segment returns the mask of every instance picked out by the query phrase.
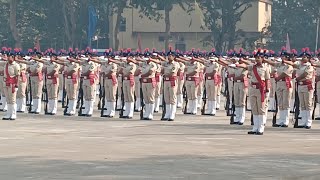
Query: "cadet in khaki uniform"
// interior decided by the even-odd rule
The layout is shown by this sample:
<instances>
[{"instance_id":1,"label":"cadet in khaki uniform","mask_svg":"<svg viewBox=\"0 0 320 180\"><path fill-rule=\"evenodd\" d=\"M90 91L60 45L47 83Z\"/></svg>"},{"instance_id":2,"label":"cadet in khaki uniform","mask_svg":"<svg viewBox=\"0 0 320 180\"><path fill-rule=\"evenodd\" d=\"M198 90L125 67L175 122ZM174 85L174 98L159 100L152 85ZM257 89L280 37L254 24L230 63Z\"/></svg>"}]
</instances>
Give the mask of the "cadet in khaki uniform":
<instances>
[{"instance_id":1,"label":"cadet in khaki uniform","mask_svg":"<svg viewBox=\"0 0 320 180\"><path fill-rule=\"evenodd\" d=\"M57 62L55 59L55 62L63 66L64 66L64 72L65 84L66 92L69 102L68 104L66 113L64 115L68 116L72 116L75 115L76 111L77 99L77 94L79 83L79 79L78 72L80 68L79 64L74 62L70 59L75 58L76 58L76 55L74 54L73 53L71 49L70 48L69 57L71 57L67 60L63 57L59 57Z\"/></svg>"},{"instance_id":2,"label":"cadet in khaki uniform","mask_svg":"<svg viewBox=\"0 0 320 180\"><path fill-rule=\"evenodd\" d=\"M60 82L59 75L60 65L55 62L57 55L55 53L51 52L48 54L50 57L50 61L45 62L46 67L47 79L46 84L47 88L48 100L47 114L50 115L55 115L57 112L58 94L59 80Z\"/></svg>"},{"instance_id":3,"label":"cadet in khaki uniform","mask_svg":"<svg viewBox=\"0 0 320 180\"><path fill-rule=\"evenodd\" d=\"M18 78L18 89L16 97L17 97L17 112L22 113L24 113L26 108L26 91L28 82L27 77L27 65L23 63L19 63L20 69L20 74ZM19 53L21 54L17 54L16 59L16 61L18 61L17 59L22 59L23 53L22 55L20 51Z\"/></svg>"},{"instance_id":4,"label":"cadet in khaki uniform","mask_svg":"<svg viewBox=\"0 0 320 180\"><path fill-rule=\"evenodd\" d=\"M125 110L123 114L123 118L132 119L134 110L134 95L135 85L134 73L135 73L137 68L135 60L134 61L131 57L127 59L127 63L122 67L123 79L123 90L125 106Z\"/></svg>"},{"instance_id":5,"label":"cadet in khaki uniform","mask_svg":"<svg viewBox=\"0 0 320 180\"><path fill-rule=\"evenodd\" d=\"M18 88L17 81L18 83L18 77L20 74L20 70L19 66L15 61L15 53L11 52L10 51L7 55L7 61L8 61L5 66L4 73L5 82L4 89L4 93L7 98L7 103L8 109L4 116L2 120L15 120L16 118L16 106L17 108L16 101L16 95Z\"/></svg>"},{"instance_id":6,"label":"cadet in khaki uniform","mask_svg":"<svg viewBox=\"0 0 320 180\"><path fill-rule=\"evenodd\" d=\"M199 84L197 94L197 108L201 108L202 107L203 97L204 81L204 70L205 66L202 62L198 62L199 64Z\"/></svg>"},{"instance_id":7,"label":"cadet in khaki uniform","mask_svg":"<svg viewBox=\"0 0 320 180\"><path fill-rule=\"evenodd\" d=\"M254 125L252 130L247 133L250 134L263 135L264 131L264 119L266 108L265 103L266 103L265 99L266 93L270 92L269 91L269 88L270 72L265 64L262 63L263 57L264 57L264 53L259 50L258 50L255 55L256 64L247 66L246 64L240 64L236 65L236 66L247 69L252 76L250 80L249 96L252 110L253 118Z\"/></svg>"},{"instance_id":8,"label":"cadet in khaki uniform","mask_svg":"<svg viewBox=\"0 0 320 180\"><path fill-rule=\"evenodd\" d=\"M235 72L234 83L234 99L235 111L235 115L234 124L243 125L243 124L245 120L245 114L246 110L245 107L246 103L246 99L248 92L249 81L247 75L248 77L248 71L244 69L240 68L236 68L234 72ZM238 56L239 58L243 58L243 56L241 52ZM241 60L239 63L242 64Z\"/></svg>"},{"instance_id":9,"label":"cadet in khaki uniform","mask_svg":"<svg viewBox=\"0 0 320 180\"><path fill-rule=\"evenodd\" d=\"M6 98L4 92L4 86L5 88L4 80L5 82L4 77L4 70L6 62L1 59L0 62L0 91L1 99L0 103L1 101L0 111L7 111L7 103ZM6 54L8 53L8 49L5 47L3 47L1 52L3 56L3 58L6 58Z\"/></svg>"},{"instance_id":10,"label":"cadet in khaki uniform","mask_svg":"<svg viewBox=\"0 0 320 180\"><path fill-rule=\"evenodd\" d=\"M212 51L209 55L209 61L206 65L205 70L205 76L206 82L205 87L206 85L206 90L208 102L207 109L205 114L208 115L215 116L216 112L216 106L217 100L216 102L217 90L218 86L217 85L218 82L217 75L220 65L216 62L217 58L215 53L213 52Z\"/></svg>"},{"instance_id":11,"label":"cadet in khaki uniform","mask_svg":"<svg viewBox=\"0 0 320 180\"><path fill-rule=\"evenodd\" d=\"M234 93L233 94L234 86L233 88L235 73L235 68L231 67L227 67L227 77L228 89L230 100L229 107L226 107L230 109L232 108L232 101ZM228 55L231 56L231 63L235 64L236 63L235 58L236 58L236 54L234 53L230 54L232 55Z\"/></svg>"},{"instance_id":12,"label":"cadet in khaki uniform","mask_svg":"<svg viewBox=\"0 0 320 180\"><path fill-rule=\"evenodd\" d=\"M298 91L300 106L300 111L301 119L298 119L298 128L303 128L310 129L312 124L312 117L311 119L312 114L313 94L314 90L313 85L313 77L314 69L309 60L311 56L307 51L308 50L304 50L300 56L302 59L300 63L299 64L295 64L289 61L284 61L285 63L293 66L296 70L297 76L296 80L298 84Z\"/></svg>"},{"instance_id":13,"label":"cadet in khaki uniform","mask_svg":"<svg viewBox=\"0 0 320 180\"><path fill-rule=\"evenodd\" d=\"M289 123L290 107L290 102L292 93L292 89L293 85L291 81L293 81L291 79L293 71L293 67L290 65L284 63L284 61L286 61L290 60L290 54L285 52L286 51L282 51L281 56L281 57L283 61L281 62L273 62L269 60L263 60L273 66L277 69L277 76L275 76L276 86L276 93L278 102L279 110L279 114L280 116L276 123L272 126L276 127L288 127Z\"/></svg>"},{"instance_id":14,"label":"cadet in khaki uniform","mask_svg":"<svg viewBox=\"0 0 320 180\"><path fill-rule=\"evenodd\" d=\"M277 68L272 66L271 68L270 81L271 85L270 90L269 102L267 103L269 103L268 107L268 111L272 112L276 110L275 103L275 98L276 86L276 82L275 78L279 75L277 73Z\"/></svg>"},{"instance_id":15,"label":"cadet in khaki uniform","mask_svg":"<svg viewBox=\"0 0 320 180\"><path fill-rule=\"evenodd\" d=\"M90 56L92 56L92 55L87 49L87 52L85 54L86 58L82 59L85 61L78 61L82 67L82 72L81 76L83 79L83 86L84 106L85 108L81 115L82 116L91 117L93 113L94 100L96 96L96 84L97 78L96 74L97 68L96 64L92 61Z\"/></svg>"},{"instance_id":16,"label":"cadet in khaki uniform","mask_svg":"<svg viewBox=\"0 0 320 180\"><path fill-rule=\"evenodd\" d=\"M168 60L168 61L163 63L162 65L163 69L164 87L164 100L166 108L166 112L164 118L161 120L174 121L177 107L176 104L177 100L177 96L176 95L178 86L177 82L177 74L179 69L179 65L180 64L175 61L174 62L175 57L175 53L170 50L167 54ZM164 60L164 57L160 59Z\"/></svg>"},{"instance_id":17,"label":"cadet in khaki uniform","mask_svg":"<svg viewBox=\"0 0 320 180\"><path fill-rule=\"evenodd\" d=\"M185 67L186 67L184 63L184 62L179 61L179 63L178 61L180 67L177 75L178 79L178 83L177 96L177 108L181 108L183 104L183 88L185 81Z\"/></svg>"},{"instance_id":18,"label":"cadet in khaki uniform","mask_svg":"<svg viewBox=\"0 0 320 180\"><path fill-rule=\"evenodd\" d=\"M197 115L197 106L198 105L197 100L198 93L200 80L199 73L201 69L200 68L200 63L196 61L193 58L197 58L199 56L198 55L193 53L193 54L190 55L194 57L192 58L186 65L186 81L185 83L188 100L188 105L187 114Z\"/></svg>"},{"instance_id":19,"label":"cadet in khaki uniform","mask_svg":"<svg viewBox=\"0 0 320 180\"><path fill-rule=\"evenodd\" d=\"M43 78L43 63L39 61L37 61L40 57L41 59L41 53L39 52L35 49L32 57L32 61L30 62L26 62L27 65L29 65L28 68L29 73L31 82L32 100L33 104L32 105L31 111L28 113L36 114L40 114L41 110L41 106L42 90L44 81Z\"/></svg>"},{"instance_id":20,"label":"cadet in khaki uniform","mask_svg":"<svg viewBox=\"0 0 320 180\"><path fill-rule=\"evenodd\" d=\"M160 64L156 64L156 72L155 77L156 81L155 96L155 105L154 112L159 112L159 107L162 102L160 102L162 95L162 79L161 70L162 68Z\"/></svg>"},{"instance_id":21,"label":"cadet in khaki uniform","mask_svg":"<svg viewBox=\"0 0 320 180\"><path fill-rule=\"evenodd\" d=\"M116 100L116 96L118 85L117 77L118 67L114 60L109 57L106 62L101 62L93 60L95 62L99 64L101 64L101 72L104 78L104 82L105 102L105 106L106 110L102 115L102 117L109 117L111 118L115 116ZM105 56L109 56L109 55L108 51L107 53L106 51Z\"/></svg>"}]
</instances>

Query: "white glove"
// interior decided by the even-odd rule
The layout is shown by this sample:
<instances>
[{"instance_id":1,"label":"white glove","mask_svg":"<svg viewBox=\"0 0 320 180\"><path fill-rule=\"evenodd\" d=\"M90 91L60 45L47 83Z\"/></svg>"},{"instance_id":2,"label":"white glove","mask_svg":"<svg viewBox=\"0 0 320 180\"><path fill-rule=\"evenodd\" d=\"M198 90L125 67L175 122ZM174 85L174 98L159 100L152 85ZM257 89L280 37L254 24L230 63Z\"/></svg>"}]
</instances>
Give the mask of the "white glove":
<instances>
[{"instance_id":1,"label":"white glove","mask_svg":"<svg viewBox=\"0 0 320 180\"><path fill-rule=\"evenodd\" d=\"M266 92L265 96L268 97L269 97L270 93L271 92Z\"/></svg>"},{"instance_id":2,"label":"white glove","mask_svg":"<svg viewBox=\"0 0 320 180\"><path fill-rule=\"evenodd\" d=\"M280 58L277 59L278 62L282 62L282 59Z\"/></svg>"},{"instance_id":3,"label":"white glove","mask_svg":"<svg viewBox=\"0 0 320 180\"><path fill-rule=\"evenodd\" d=\"M229 67L237 68L236 67L236 65L234 64L230 64Z\"/></svg>"},{"instance_id":4,"label":"white glove","mask_svg":"<svg viewBox=\"0 0 320 180\"><path fill-rule=\"evenodd\" d=\"M28 56L26 56L25 55L24 59L28 60L32 58Z\"/></svg>"},{"instance_id":5,"label":"white glove","mask_svg":"<svg viewBox=\"0 0 320 180\"><path fill-rule=\"evenodd\" d=\"M15 89L15 92L19 91L18 90L17 86Z\"/></svg>"},{"instance_id":6,"label":"white glove","mask_svg":"<svg viewBox=\"0 0 320 180\"><path fill-rule=\"evenodd\" d=\"M121 60L124 61L128 59L126 57L122 57Z\"/></svg>"}]
</instances>

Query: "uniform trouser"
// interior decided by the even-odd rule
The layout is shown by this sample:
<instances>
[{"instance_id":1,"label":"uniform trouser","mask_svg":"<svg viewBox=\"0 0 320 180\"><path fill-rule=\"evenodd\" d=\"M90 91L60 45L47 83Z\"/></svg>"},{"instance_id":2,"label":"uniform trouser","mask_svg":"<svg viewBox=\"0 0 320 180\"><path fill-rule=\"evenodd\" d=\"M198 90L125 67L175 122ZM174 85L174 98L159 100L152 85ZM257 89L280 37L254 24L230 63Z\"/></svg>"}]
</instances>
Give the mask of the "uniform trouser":
<instances>
[{"instance_id":1,"label":"uniform trouser","mask_svg":"<svg viewBox=\"0 0 320 180\"><path fill-rule=\"evenodd\" d=\"M16 105L16 93L17 93L15 89L14 85L8 85L10 86L6 86L3 88L6 99L7 100L8 108L7 112L5 114L4 118L14 118L15 120L16 116L16 110L17 112Z\"/></svg>"},{"instance_id":2,"label":"uniform trouser","mask_svg":"<svg viewBox=\"0 0 320 180\"><path fill-rule=\"evenodd\" d=\"M318 105L319 113L317 118L319 118L320 116L320 82L317 82L316 85L317 101Z\"/></svg>"},{"instance_id":3,"label":"uniform trouser","mask_svg":"<svg viewBox=\"0 0 320 180\"><path fill-rule=\"evenodd\" d=\"M290 111L294 111L295 96L296 86L295 87L296 83L296 80L294 79L292 79L291 83L292 81L292 92L290 106Z\"/></svg>"},{"instance_id":4,"label":"uniform trouser","mask_svg":"<svg viewBox=\"0 0 320 180\"><path fill-rule=\"evenodd\" d=\"M234 103L235 107L245 107L245 105L246 97L248 92L248 88L244 86L244 83L242 82L235 82L234 85Z\"/></svg>"},{"instance_id":5,"label":"uniform trouser","mask_svg":"<svg viewBox=\"0 0 320 180\"><path fill-rule=\"evenodd\" d=\"M204 85L204 80L200 80L199 83L197 93L197 97L202 96Z\"/></svg>"},{"instance_id":6,"label":"uniform trouser","mask_svg":"<svg viewBox=\"0 0 320 180\"><path fill-rule=\"evenodd\" d=\"M198 95L198 89L199 85L197 86L195 81L188 81L187 79L186 84L186 88L188 100L196 100Z\"/></svg>"},{"instance_id":7,"label":"uniform trouser","mask_svg":"<svg viewBox=\"0 0 320 180\"><path fill-rule=\"evenodd\" d=\"M33 99L40 99L42 96L42 90L44 81L42 80L40 81L38 77L39 76L34 76L30 78L31 80L32 96Z\"/></svg>"},{"instance_id":8,"label":"uniform trouser","mask_svg":"<svg viewBox=\"0 0 320 180\"><path fill-rule=\"evenodd\" d=\"M233 88L234 82L235 81L233 81L228 78L227 80L228 86L228 88L230 100L232 100L234 93L233 95L234 86Z\"/></svg>"},{"instance_id":9,"label":"uniform trouser","mask_svg":"<svg viewBox=\"0 0 320 180\"><path fill-rule=\"evenodd\" d=\"M307 85L299 85L298 87L298 91L300 106L300 111L301 119L298 119L298 125L301 126L311 126L312 124L312 118L311 120L312 110L313 90L310 90L309 92Z\"/></svg>"},{"instance_id":10,"label":"uniform trouser","mask_svg":"<svg viewBox=\"0 0 320 180\"><path fill-rule=\"evenodd\" d=\"M26 98L26 90L28 82L29 81L24 82L20 81L18 83L17 100L18 99Z\"/></svg>"},{"instance_id":11,"label":"uniform trouser","mask_svg":"<svg viewBox=\"0 0 320 180\"><path fill-rule=\"evenodd\" d=\"M252 87L250 87L249 92L249 94L251 106L253 117L253 123L254 121L253 130L251 131L258 132L264 132L265 117L266 109L266 104L265 106L266 98L264 102L261 102L261 95L260 90Z\"/></svg>"},{"instance_id":12,"label":"uniform trouser","mask_svg":"<svg viewBox=\"0 0 320 180\"><path fill-rule=\"evenodd\" d=\"M154 111L158 111L157 112L159 111L159 107L162 102L161 101L162 95L161 97L162 91L161 92L162 88L162 76L159 77L159 82L156 83L155 92L155 104Z\"/></svg>"},{"instance_id":13,"label":"uniform trouser","mask_svg":"<svg viewBox=\"0 0 320 180\"><path fill-rule=\"evenodd\" d=\"M140 91L141 86L140 83L140 78L136 76L134 78L135 85L134 88L134 92L136 99L140 99L141 98Z\"/></svg>"},{"instance_id":14,"label":"uniform trouser","mask_svg":"<svg viewBox=\"0 0 320 180\"><path fill-rule=\"evenodd\" d=\"M71 80L73 79L66 79L66 82L65 83L67 96L69 100L76 100L77 98L77 93L79 84L78 81L75 83Z\"/></svg>"},{"instance_id":15,"label":"uniform trouser","mask_svg":"<svg viewBox=\"0 0 320 180\"><path fill-rule=\"evenodd\" d=\"M277 88L276 89L277 85L275 79L276 78L271 78L270 81L271 85L269 98L270 96L270 98L274 98L275 97L275 93Z\"/></svg>"},{"instance_id":16,"label":"uniform trouser","mask_svg":"<svg viewBox=\"0 0 320 180\"><path fill-rule=\"evenodd\" d=\"M282 110L286 110L290 108L290 104L292 93L292 88L288 88L286 85L286 82L282 81L278 81L280 82L277 82L277 89L276 87L277 99L280 112Z\"/></svg>"},{"instance_id":17,"label":"uniform trouser","mask_svg":"<svg viewBox=\"0 0 320 180\"><path fill-rule=\"evenodd\" d=\"M96 96L96 85L95 81L92 85L90 82L90 79L84 79L83 82L83 92L85 109L84 108L83 114L90 115L92 115L93 111L94 100Z\"/></svg>"},{"instance_id":18,"label":"uniform trouser","mask_svg":"<svg viewBox=\"0 0 320 180\"><path fill-rule=\"evenodd\" d=\"M142 83L142 89L144 102L147 104L154 104L155 102L155 89L152 84L153 83Z\"/></svg>"},{"instance_id":19,"label":"uniform trouser","mask_svg":"<svg viewBox=\"0 0 320 180\"><path fill-rule=\"evenodd\" d=\"M124 98L124 102L134 102L134 96L135 86L137 85L135 82L133 86L130 85L130 80L124 80L123 83L123 90ZM140 83L139 81L138 85ZM139 90L140 92L140 89Z\"/></svg>"},{"instance_id":20,"label":"uniform trouser","mask_svg":"<svg viewBox=\"0 0 320 180\"><path fill-rule=\"evenodd\" d=\"M164 96L166 109L165 118L168 119L174 119L175 117L176 110L177 94L177 87L178 89L177 83L177 79L174 84L176 85L172 86L171 81L165 81L164 84Z\"/></svg>"},{"instance_id":21,"label":"uniform trouser","mask_svg":"<svg viewBox=\"0 0 320 180\"><path fill-rule=\"evenodd\" d=\"M105 97L106 101L111 102L115 102L116 100L116 96L118 85L118 83L113 84L113 83L112 79L109 79L105 78L104 83L105 83L104 85Z\"/></svg>"},{"instance_id":22,"label":"uniform trouser","mask_svg":"<svg viewBox=\"0 0 320 180\"><path fill-rule=\"evenodd\" d=\"M4 80L4 76L0 76L0 95L4 95L4 90L3 89L5 86Z\"/></svg>"},{"instance_id":23,"label":"uniform trouser","mask_svg":"<svg viewBox=\"0 0 320 180\"><path fill-rule=\"evenodd\" d=\"M183 88L185 81L184 79L181 80L179 76L178 78L178 82L177 95L183 94Z\"/></svg>"},{"instance_id":24,"label":"uniform trouser","mask_svg":"<svg viewBox=\"0 0 320 180\"><path fill-rule=\"evenodd\" d=\"M47 80L47 84L46 82L47 90L48 98L48 102L47 106L48 104L47 111L49 113L53 113L54 115L57 111L58 92L59 80L58 81L55 85L52 80L48 79Z\"/></svg>"},{"instance_id":25,"label":"uniform trouser","mask_svg":"<svg viewBox=\"0 0 320 180\"><path fill-rule=\"evenodd\" d=\"M118 92L117 97L117 107L115 108L120 109L122 108L122 102L121 98L122 92L123 81L122 80L122 76L118 76L117 81L118 79L118 83L117 94Z\"/></svg>"},{"instance_id":26,"label":"uniform trouser","mask_svg":"<svg viewBox=\"0 0 320 180\"><path fill-rule=\"evenodd\" d=\"M218 87L215 83L214 80L206 80L206 94L208 101L216 101L216 99L218 91Z\"/></svg>"},{"instance_id":27,"label":"uniform trouser","mask_svg":"<svg viewBox=\"0 0 320 180\"><path fill-rule=\"evenodd\" d=\"M62 100L63 96L63 89L65 88L63 83L64 79L64 78L63 74L59 74L58 77L59 81L58 88L59 89L58 92L59 90L58 95L58 100Z\"/></svg>"}]
</instances>

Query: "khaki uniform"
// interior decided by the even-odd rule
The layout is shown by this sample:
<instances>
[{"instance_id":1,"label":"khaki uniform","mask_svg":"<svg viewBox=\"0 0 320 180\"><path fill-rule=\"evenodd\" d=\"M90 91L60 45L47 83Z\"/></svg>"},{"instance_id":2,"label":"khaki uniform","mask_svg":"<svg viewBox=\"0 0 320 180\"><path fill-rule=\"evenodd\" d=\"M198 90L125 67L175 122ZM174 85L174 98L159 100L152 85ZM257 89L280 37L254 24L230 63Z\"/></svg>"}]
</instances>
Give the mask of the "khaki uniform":
<instances>
[{"instance_id":1,"label":"khaki uniform","mask_svg":"<svg viewBox=\"0 0 320 180\"><path fill-rule=\"evenodd\" d=\"M123 84L123 74L118 72L122 69L123 65L123 63L120 67L119 65L117 76L118 83L117 96L117 104L116 102L117 106L116 109L119 110L123 109L122 108L122 99L121 99Z\"/></svg>"},{"instance_id":2,"label":"khaki uniform","mask_svg":"<svg viewBox=\"0 0 320 180\"><path fill-rule=\"evenodd\" d=\"M176 111L177 94L176 96L178 86L177 82L178 82L177 78L177 74L180 67L178 62L172 61L172 63L168 62L163 63L163 67L164 89L164 100L166 108L166 112L164 118L164 120L174 120Z\"/></svg>"},{"instance_id":3,"label":"khaki uniform","mask_svg":"<svg viewBox=\"0 0 320 180\"><path fill-rule=\"evenodd\" d=\"M141 88L140 80L141 76L141 74L138 70L140 66L141 68L143 65L143 63L139 63L137 66L136 72L134 74L134 85L135 83L134 87L135 103L135 111L140 111L142 107L141 106L141 96L140 92Z\"/></svg>"},{"instance_id":4,"label":"khaki uniform","mask_svg":"<svg viewBox=\"0 0 320 180\"><path fill-rule=\"evenodd\" d=\"M77 93L79 85L79 78L78 73L80 68L79 64L73 62L69 62L65 64L64 69L64 73L65 83L66 93L69 101L67 110L66 115L73 115L76 113L77 97ZM71 74L69 74L73 71L75 71Z\"/></svg>"},{"instance_id":5,"label":"khaki uniform","mask_svg":"<svg viewBox=\"0 0 320 180\"><path fill-rule=\"evenodd\" d=\"M203 94L204 84L205 86L204 81L204 71L205 65L199 62L200 69L199 72L199 84L197 94L197 108L201 108L203 99Z\"/></svg>"},{"instance_id":6,"label":"khaki uniform","mask_svg":"<svg viewBox=\"0 0 320 180\"><path fill-rule=\"evenodd\" d=\"M304 64L299 64L297 70L296 69L297 75L299 78L302 74L307 73L306 77L297 82L298 84L298 91L300 106L300 111L301 119L298 120L298 126L304 126L311 127L312 123L312 117L311 119L312 114L313 94L314 90L312 81L313 77L314 69L309 62Z\"/></svg>"},{"instance_id":7,"label":"khaki uniform","mask_svg":"<svg viewBox=\"0 0 320 180\"><path fill-rule=\"evenodd\" d=\"M317 104L319 111L319 113L317 117L316 116L316 120L320 120L320 68L316 68L316 75L315 73L316 77L316 82L315 80L316 84L316 88L317 100Z\"/></svg>"},{"instance_id":8,"label":"khaki uniform","mask_svg":"<svg viewBox=\"0 0 320 180\"><path fill-rule=\"evenodd\" d=\"M185 84L187 93L188 101L188 106L187 113L190 114L197 114L197 106L198 104L197 99L200 82L200 79L199 74L201 70L201 66L199 62L194 61L193 63L188 63L186 66L186 80ZM191 76L187 75L190 73L194 73L195 71L195 74Z\"/></svg>"},{"instance_id":9,"label":"khaki uniform","mask_svg":"<svg viewBox=\"0 0 320 180\"><path fill-rule=\"evenodd\" d=\"M15 120L16 118L17 105L16 104L16 94L18 89L17 88L17 79L20 74L20 68L18 63L14 62L12 64L6 63L4 71L5 84L4 85L4 92L7 102L8 109L4 116L3 120Z\"/></svg>"},{"instance_id":10,"label":"khaki uniform","mask_svg":"<svg viewBox=\"0 0 320 180\"><path fill-rule=\"evenodd\" d=\"M134 63L130 62L128 63L126 63L123 68L123 90L125 106L125 110L123 114L124 117L131 118L133 117L134 107L134 97L135 83L134 74L136 71L137 67Z\"/></svg>"},{"instance_id":11,"label":"khaki uniform","mask_svg":"<svg viewBox=\"0 0 320 180\"><path fill-rule=\"evenodd\" d=\"M32 105L31 113L34 113L39 114L41 111L41 102L42 92L44 80L42 71L43 69L43 63L35 61L33 63L29 65L30 73L30 74L32 97L33 104Z\"/></svg>"},{"instance_id":12,"label":"khaki uniform","mask_svg":"<svg viewBox=\"0 0 320 180\"><path fill-rule=\"evenodd\" d=\"M46 63L47 74L46 87L47 87L48 101L47 113L52 114L56 114L57 112L58 95L59 81L59 73L60 65L54 62L50 62L52 61ZM49 74L54 73L52 72L56 72L52 75L47 75Z\"/></svg>"},{"instance_id":13,"label":"khaki uniform","mask_svg":"<svg viewBox=\"0 0 320 180\"><path fill-rule=\"evenodd\" d=\"M272 111L276 110L275 103L276 105L275 100L276 84L275 77L279 76L278 75L277 71L277 67L271 66L270 69L271 67L270 72L271 70L270 79L270 86L271 84L270 91L268 105L268 111Z\"/></svg>"},{"instance_id":14,"label":"khaki uniform","mask_svg":"<svg viewBox=\"0 0 320 180\"><path fill-rule=\"evenodd\" d=\"M1 102L0 111L7 111L7 104L6 97L4 93L5 82L4 77L4 71L6 62L4 61L0 61L0 88Z\"/></svg>"},{"instance_id":15,"label":"khaki uniform","mask_svg":"<svg viewBox=\"0 0 320 180\"><path fill-rule=\"evenodd\" d=\"M207 111L206 109L206 114L211 115L215 115L216 113L216 106L217 100L216 102L218 83L219 83L218 76L220 66L218 63L214 62L210 62L206 64L205 70L206 76L205 78L206 94L208 100ZM212 73L215 72L215 74L213 75L208 75Z\"/></svg>"},{"instance_id":16,"label":"khaki uniform","mask_svg":"<svg viewBox=\"0 0 320 180\"><path fill-rule=\"evenodd\" d=\"M178 82L177 97L177 107L180 108L182 107L183 101L183 88L185 81L185 69L186 67L184 63L180 62L179 61L179 66L180 66L178 74L177 73L178 78Z\"/></svg>"},{"instance_id":17,"label":"khaki uniform","mask_svg":"<svg viewBox=\"0 0 320 180\"><path fill-rule=\"evenodd\" d=\"M222 88L223 83L222 83L224 78L221 77L225 77L223 75L223 69L224 67L220 65L217 72L218 79L217 88L216 105L216 109L220 109L221 95L220 97Z\"/></svg>"},{"instance_id":18,"label":"khaki uniform","mask_svg":"<svg viewBox=\"0 0 320 180\"><path fill-rule=\"evenodd\" d=\"M153 119L153 115L155 104L155 91L156 83L155 74L157 69L157 65L153 62L148 62L141 68L142 84L143 99L145 103L145 111L142 117L148 120L149 120ZM149 73L150 74L146 76L147 73Z\"/></svg>"},{"instance_id":19,"label":"khaki uniform","mask_svg":"<svg viewBox=\"0 0 320 180\"><path fill-rule=\"evenodd\" d=\"M234 87L233 89L234 82L235 72L235 68L229 67L227 69L228 79L227 77L228 89L230 100L229 107L226 107L230 109L232 108L232 102L231 102L233 98L234 92L233 94Z\"/></svg>"},{"instance_id":20,"label":"khaki uniform","mask_svg":"<svg viewBox=\"0 0 320 180\"><path fill-rule=\"evenodd\" d=\"M257 79L253 71L254 67L256 67L257 71L258 74L262 81L269 80L270 78L270 72L268 67L264 64L260 66L249 66L248 69L251 75L249 93L250 102L252 110L254 126L253 124L253 132L260 132L260 133L264 132L264 118L266 110L266 106L265 105L266 99L262 99L265 95L265 86L262 93L260 90L261 84Z\"/></svg>"},{"instance_id":21,"label":"khaki uniform","mask_svg":"<svg viewBox=\"0 0 320 180\"><path fill-rule=\"evenodd\" d=\"M93 112L94 101L96 96L96 91L97 85L96 87L97 79L96 73L97 69L97 65L93 62L91 61L87 61L82 64L82 73L88 73L88 75L84 76L83 77L83 86L84 106L85 108L82 114L82 115L91 116Z\"/></svg>"},{"instance_id":22,"label":"khaki uniform","mask_svg":"<svg viewBox=\"0 0 320 180\"><path fill-rule=\"evenodd\" d=\"M63 73L64 69L64 66L60 66L59 73L58 78L59 76L59 85L58 100L59 102L62 101L63 95L63 90L65 89L65 85L64 81L65 81Z\"/></svg>"},{"instance_id":23,"label":"khaki uniform","mask_svg":"<svg viewBox=\"0 0 320 180\"><path fill-rule=\"evenodd\" d=\"M117 78L118 65L114 63L110 62L108 63L106 63L101 66L101 71L104 75L104 84L105 100L104 98L105 104L105 108L108 110L106 112L105 110L103 116L109 117L113 117L115 116L116 96L118 85L119 84Z\"/></svg>"},{"instance_id":24,"label":"khaki uniform","mask_svg":"<svg viewBox=\"0 0 320 180\"><path fill-rule=\"evenodd\" d=\"M26 69L27 71L27 65L22 63L19 64L20 68L20 74L18 78L18 83L17 100L17 112L25 112L26 104L26 92L28 81L27 74Z\"/></svg>"},{"instance_id":25,"label":"khaki uniform","mask_svg":"<svg viewBox=\"0 0 320 180\"><path fill-rule=\"evenodd\" d=\"M155 76L156 80L155 95L155 105L154 112L159 112L159 107L162 102L161 100L162 98L162 77L161 73L162 67L160 64L156 64L157 68L156 67L156 72Z\"/></svg>"},{"instance_id":26,"label":"khaki uniform","mask_svg":"<svg viewBox=\"0 0 320 180\"><path fill-rule=\"evenodd\" d=\"M234 71L236 79L237 78L241 78L241 80L238 80L234 81L234 91L233 89L234 94L234 98L235 112L235 116L236 116L234 120L235 123L244 123L245 119L245 111L246 99L248 92L248 86L249 84L247 76L248 76L248 71L241 68L238 68Z\"/></svg>"},{"instance_id":27,"label":"khaki uniform","mask_svg":"<svg viewBox=\"0 0 320 180\"><path fill-rule=\"evenodd\" d=\"M280 116L276 123L278 125L286 125L286 127L289 123L290 108L290 104L292 93L292 87L294 86L291 79L293 71L293 66L282 63L277 63L276 65L278 76L285 74L285 78L281 79L280 80L276 82L276 92L279 110L279 114Z\"/></svg>"}]
</instances>

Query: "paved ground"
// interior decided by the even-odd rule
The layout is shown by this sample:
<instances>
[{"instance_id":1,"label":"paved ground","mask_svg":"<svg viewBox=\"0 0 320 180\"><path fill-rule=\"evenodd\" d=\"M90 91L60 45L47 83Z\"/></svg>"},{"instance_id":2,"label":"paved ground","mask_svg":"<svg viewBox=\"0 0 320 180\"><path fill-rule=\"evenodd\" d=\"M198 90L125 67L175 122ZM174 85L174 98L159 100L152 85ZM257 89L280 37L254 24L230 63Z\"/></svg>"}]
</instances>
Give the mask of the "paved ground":
<instances>
[{"instance_id":1,"label":"paved ground","mask_svg":"<svg viewBox=\"0 0 320 180\"><path fill-rule=\"evenodd\" d=\"M18 121L0 121L0 180L23 180L27 179L44 180L54 179L65 180L79 180L134 179L138 180L145 179L155 179L160 180L173 179L244 180L251 179L264 180L268 179L303 180L320 179L320 122L315 122L311 130L287 128L288 129L271 128L269 122L264 136L246 135L247 131L251 128L248 121L243 127L227 125L229 120L225 115L224 111L220 111L216 117L186 116L178 115L175 122L162 122L158 120L150 121L107 119L98 117L98 112L94 113L96 117L90 118L54 116L19 114ZM159 113L155 119L161 118Z\"/></svg>"}]
</instances>

